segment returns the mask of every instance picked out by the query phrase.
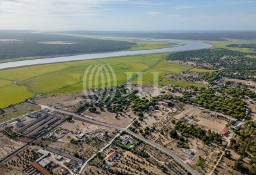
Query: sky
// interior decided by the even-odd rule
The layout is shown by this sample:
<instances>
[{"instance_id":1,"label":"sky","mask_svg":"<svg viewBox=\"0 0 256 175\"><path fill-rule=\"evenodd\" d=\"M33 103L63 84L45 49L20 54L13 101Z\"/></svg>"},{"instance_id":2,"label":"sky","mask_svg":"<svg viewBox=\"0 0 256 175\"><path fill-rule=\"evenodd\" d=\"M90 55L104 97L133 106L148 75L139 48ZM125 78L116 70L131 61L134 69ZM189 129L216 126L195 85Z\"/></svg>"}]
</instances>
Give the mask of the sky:
<instances>
[{"instance_id":1,"label":"sky","mask_svg":"<svg viewBox=\"0 0 256 175\"><path fill-rule=\"evenodd\" d=\"M16 30L20 29L25 30L86 30L109 31L156 31L179 30L256 30L256 0L0 0L0 30Z\"/></svg>"}]
</instances>

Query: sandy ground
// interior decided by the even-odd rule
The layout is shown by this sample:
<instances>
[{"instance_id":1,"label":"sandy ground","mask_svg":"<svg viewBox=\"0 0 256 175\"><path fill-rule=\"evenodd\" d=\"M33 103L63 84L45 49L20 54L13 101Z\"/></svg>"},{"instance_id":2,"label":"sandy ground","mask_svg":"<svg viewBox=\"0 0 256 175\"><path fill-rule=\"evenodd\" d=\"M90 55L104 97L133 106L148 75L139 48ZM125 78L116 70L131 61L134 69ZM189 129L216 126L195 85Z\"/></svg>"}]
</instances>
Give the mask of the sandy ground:
<instances>
[{"instance_id":1,"label":"sandy ground","mask_svg":"<svg viewBox=\"0 0 256 175\"><path fill-rule=\"evenodd\" d=\"M82 133L80 132L84 133L93 132L100 129L103 130L109 130L109 129L95 125L87 123L82 122L77 120L72 121L74 122L66 122L62 125L61 125L60 129L61 128L65 130L68 130L74 133Z\"/></svg>"},{"instance_id":2,"label":"sandy ground","mask_svg":"<svg viewBox=\"0 0 256 175\"><path fill-rule=\"evenodd\" d=\"M116 114L107 111L103 112L98 109L96 110L101 112L92 113L89 111L84 112L83 115L93 118L96 120L108 123L121 127L127 127L132 121L136 116L135 115L131 110L128 112L126 112L124 116L120 116L116 117Z\"/></svg>"},{"instance_id":3,"label":"sandy ground","mask_svg":"<svg viewBox=\"0 0 256 175\"><path fill-rule=\"evenodd\" d=\"M233 151L231 151L231 158L229 159L225 157L223 157L223 158L219 165L216 169L214 173L214 175L225 175L229 174L236 175L242 175L241 173L233 169L232 167L236 159L237 160L238 160L240 156L236 153Z\"/></svg>"},{"instance_id":4,"label":"sandy ground","mask_svg":"<svg viewBox=\"0 0 256 175\"><path fill-rule=\"evenodd\" d=\"M187 121L187 122L195 125L199 125L199 126L204 128L207 130L212 130L216 132L218 132L224 128L227 123L225 120L218 119L216 116L212 115L207 112L202 111L202 110L189 105L187 105L184 107L184 111L174 116L174 118L179 120L183 119Z\"/></svg>"},{"instance_id":5,"label":"sandy ground","mask_svg":"<svg viewBox=\"0 0 256 175\"><path fill-rule=\"evenodd\" d=\"M185 106L183 111L176 115L175 114L175 119L181 120L183 118L189 115L191 115L195 113L197 109L191 106L185 105L187 106Z\"/></svg>"},{"instance_id":6,"label":"sandy ground","mask_svg":"<svg viewBox=\"0 0 256 175\"><path fill-rule=\"evenodd\" d=\"M84 104L85 100L83 97L83 93L79 93L75 94L61 94L57 95L45 96L38 97L34 100L39 104L50 106L61 109L70 111L71 112L76 112L76 111L80 106Z\"/></svg>"},{"instance_id":7,"label":"sandy ground","mask_svg":"<svg viewBox=\"0 0 256 175\"><path fill-rule=\"evenodd\" d=\"M8 138L4 135L1 132L0 135L0 159L6 156L17 149L23 146L24 145L23 143L14 141Z\"/></svg>"},{"instance_id":8,"label":"sandy ground","mask_svg":"<svg viewBox=\"0 0 256 175\"><path fill-rule=\"evenodd\" d=\"M247 84L245 85L251 86L255 88L256 88L256 83L252 81L248 80L243 80L235 79L225 78L224 81L228 81L240 83Z\"/></svg>"},{"instance_id":9,"label":"sandy ground","mask_svg":"<svg viewBox=\"0 0 256 175\"><path fill-rule=\"evenodd\" d=\"M0 169L1 175L24 175L26 174L22 172L22 171L14 169L15 168L7 168L6 166L2 165L0 165Z\"/></svg>"},{"instance_id":10,"label":"sandy ground","mask_svg":"<svg viewBox=\"0 0 256 175\"><path fill-rule=\"evenodd\" d=\"M256 118L256 105L251 103L248 103L249 107L252 111L251 116L253 121L254 120L255 122Z\"/></svg>"},{"instance_id":11,"label":"sandy ground","mask_svg":"<svg viewBox=\"0 0 256 175\"><path fill-rule=\"evenodd\" d=\"M196 118L200 120L197 122L198 124L216 132L218 132L224 128L227 123L228 122L221 120L223 121L215 121L200 117Z\"/></svg>"}]
</instances>

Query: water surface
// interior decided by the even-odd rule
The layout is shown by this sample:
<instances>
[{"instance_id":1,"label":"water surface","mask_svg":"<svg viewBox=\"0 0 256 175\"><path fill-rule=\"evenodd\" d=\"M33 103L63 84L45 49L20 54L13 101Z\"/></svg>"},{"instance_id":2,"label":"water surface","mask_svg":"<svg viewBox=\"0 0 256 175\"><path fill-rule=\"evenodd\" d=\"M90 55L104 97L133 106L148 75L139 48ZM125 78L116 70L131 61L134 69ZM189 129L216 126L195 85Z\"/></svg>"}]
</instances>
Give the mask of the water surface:
<instances>
[{"instance_id":1,"label":"water surface","mask_svg":"<svg viewBox=\"0 0 256 175\"><path fill-rule=\"evenodd\" d=\"M129 51L119 51L111 52L99 53L85 54L70 56L65 56L49 58L37 59L29 60L17 61L2 63L0 63L0 70L3 69L27 66L42 64L55 63L61 62L76 61L83 60L96 59L114 57L126 56L139 55L147 54L164 53L170 53L182 51L186 51L204 49L210 48L213 47L209 44L204 43L199 41L177 40L167 39L169 40L161 39L140 39L138 40L155 41L165 41L173 43L176 43L176 45L172 47L168 48L158 49L147 50Z\"/></svg>"}]
</instances>

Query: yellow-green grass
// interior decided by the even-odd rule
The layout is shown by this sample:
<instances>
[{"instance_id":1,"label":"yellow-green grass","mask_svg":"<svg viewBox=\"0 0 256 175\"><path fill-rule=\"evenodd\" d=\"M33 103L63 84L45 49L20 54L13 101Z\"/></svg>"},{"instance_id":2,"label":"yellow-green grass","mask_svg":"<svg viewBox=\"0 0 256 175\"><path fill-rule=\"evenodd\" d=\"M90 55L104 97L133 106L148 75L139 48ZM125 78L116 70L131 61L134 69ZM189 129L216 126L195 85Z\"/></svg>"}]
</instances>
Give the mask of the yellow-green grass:
<instances>
[{"instance_id":1,"label":"yellow-green grass","mask_svg":"<svg viewBox=\"0 0 256 175\"><path fill-rule=\"evenodd\" d=\"M136 39L117 38L111 37L92 36L88 35L85 35L81 37L90 38L104 40L110 40L119 41L123 41L132 42L136 44L130 49L128 50L146 50L157 49L168 48L173 46L173 44L169 42L165 42L149 41L139 41Z\"/></svg>"},{"instance_id":2,"label":"yellow-green grass","mask_svg":"<svg viewBox=\"0 0 256 175\"><path fill-rule=\"evenodd\" d=\"M200 73L210 73L215 71L217 70L204 69L194 68L189 71Z\"/></svg>"},{"instance_id":3,"label":"yellow-green grass","mask_svg":"<svg viewBox=\"0 0 256 175\"><path fill-rule=\"evenodd\" d=\"M35 94L30 93L25 86L19 86L12 84L14 85L11 85L3 87L0 88L0 108L4 108L10 105L13 105L22 102L26 99L31 97Z\"/></svg>"},{"instance_id":4,"label":"yellow-green grass","mask_svg":"<svg viewBox=\"0 0 256 175\"><path fill-rule=\"evenodd\" d=\"M172 44L168 42L136 42L135 46L130 49L131 50L146 50L157 49L168 48L172 46Z\"/></svg>"},{"instance_id":5,"label":"yellow-green grass","mask_svg":"<svg viewBox=\"0 0 256 175\"><path fill-rule=\"evenodd\" d=\"M169 84L184 86L189 86L194 85L189 83L170 81L166 79L166 76L172 74L178 74L183 71L190 70L190 66L183 65L169 62L164 59L167 54L152 54L148 55L128 56L122 57L90 60L71 62L49 64L10 69L0 71L0 79L4 78L23 85L18 86L14 84L0 88L0 107L4 108L11 104L15 104L23 101L28 98L32 97L33 95L45 93L46 94L73 93L82 91L84 88L88 88L89 80L88 81L89 74L86 75L87 79L84 78L85 72L89 66L108 64L113 70L115 74L117 84L123 84L127 79L127 73L133 72L137 73L141 71L160 60L162 60L160 63L149 70L142 76L142 84L154 84L153 77L153 73L159 72L160 77L159 81L160 85ZM114 85L113 79L108 80L105 78L101 79L106 81L104 85L110 86ZM100 83L92 84L93 87L101 87L100 81L96 81Z\"/></svg>"},{"instance_id":6,"label":"yellow-green grass","mask_svg":"<svg viewBox=\"0 0 256 175\"><path fill-rule=\"evenodd\" d=\"M7 80L1 80L0 78L0 87L4 87L10 85L11 85L12 82Z\"/></svg>"},{"instance_id":7,"label":"yellow-green grass","mask_svg":"<svg viewBox=\"0 0 256 175\"><path fill-rule=\"evenodd\" d=\"M255 50L251 48L243 48L227 47L227 46L231 44L246 44L255 43L256 41L256 40L238 40L232 39L228 39L225 41L208 41L207 43L211 44L215 48L225 48L230 50L237 51L245 53L255 53Z\"/></svg>"}]
</instances>

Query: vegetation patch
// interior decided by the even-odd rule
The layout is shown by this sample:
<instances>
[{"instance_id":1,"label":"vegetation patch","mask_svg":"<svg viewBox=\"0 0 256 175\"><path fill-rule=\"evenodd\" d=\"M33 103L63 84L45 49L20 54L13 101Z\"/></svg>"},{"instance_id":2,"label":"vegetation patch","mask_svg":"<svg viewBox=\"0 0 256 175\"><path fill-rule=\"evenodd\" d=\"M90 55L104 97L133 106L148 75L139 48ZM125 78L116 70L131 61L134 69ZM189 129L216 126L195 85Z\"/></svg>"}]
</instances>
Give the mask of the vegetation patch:
<instances>
[{"instance_id":1,"label":"vegetation patch","mask_svg":"<svg viewBox=\"0 0 256 175\"><path fill-rule=\"evenodd\" d=\"M70 93L74 93L82 91L86 83L84 79L84 74L87 68L91 65L102 65L106 64L112 67L116 76L117 84L121 84L127 81L127 76L126 72L133 72L135 75L146 68L158 62L160 63L156 65L143 74L141 83L146 84L154 84L154 73L159 73L160 78L158 83L162 85L168 84L172 84L185 86L189 86L194 84L178 83L179 82L166 81L166 76L169 74L178 74L184 71L192 68L188 66L169 62L165 60L166 54L152 54L150 55L146 55L132 56L113 58L90 60L73 62L39 65L19 68L4 70L0 70L0 78L5 78L16 82L21 86L11 85L7 87L2 87L0 93L0 107L4 108L4 107L24 101L26 99L31 97L36 94L49 94ZM102 81L97 81L94 87L99 87L101 82ZM105 81L106 85L112 82L114 80L110 80L111 82ZM140 83L136 79L133 83Z\"/></svg>"}]
</instances>

